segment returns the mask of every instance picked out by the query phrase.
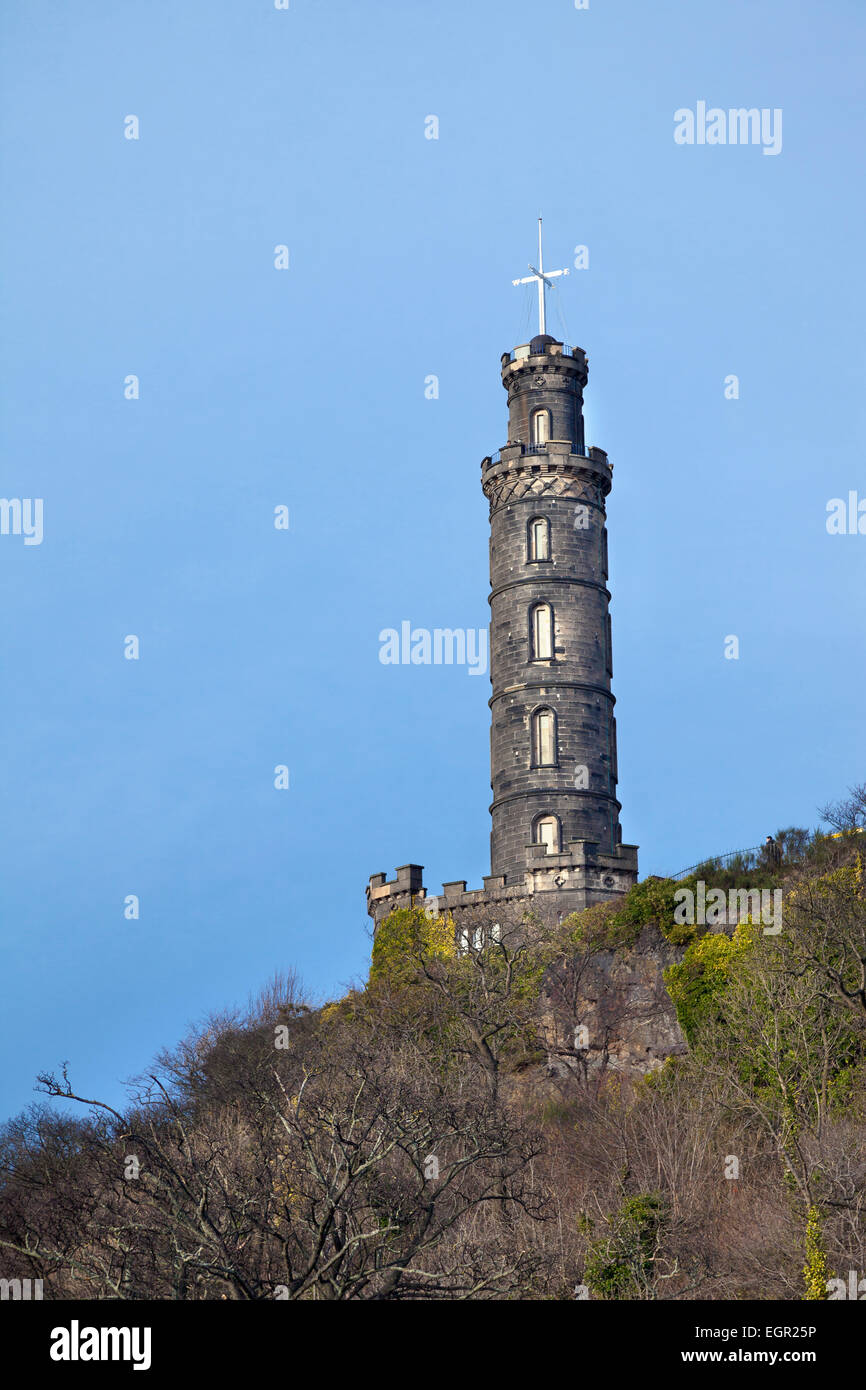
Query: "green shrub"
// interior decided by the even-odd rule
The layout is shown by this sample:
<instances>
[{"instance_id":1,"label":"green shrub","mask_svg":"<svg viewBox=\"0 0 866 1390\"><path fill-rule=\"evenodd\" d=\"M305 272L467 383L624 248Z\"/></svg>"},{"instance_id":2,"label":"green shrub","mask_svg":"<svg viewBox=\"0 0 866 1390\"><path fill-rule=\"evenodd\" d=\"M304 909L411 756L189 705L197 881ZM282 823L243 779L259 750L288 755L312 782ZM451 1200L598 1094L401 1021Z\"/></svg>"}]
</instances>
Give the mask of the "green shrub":
<instances>
[{"instance_id":1,"label":"green shrub","mask_svg":"<svg viewBox=\"0 0 866 1390\"><path fill-rule=\"evenodd\" d=\"M668 992L675 1006L679 1023L690 1046L694 1046L702 1027L720 1016L722 999L729 980L732 964L746 953L754 943L755 928L750 921L740 923L731 938L723 933L707 933L694 940L687 948L681 962L667 967L664 977Z\"/></svg>"},{"instance_id":2,"label":"green shrub","mask_svg":"<svg viewBox=\"0 0 866 1390\"><path fill-rule=\"evenodd\" d=\"M805 1241L805 1250L806 1260L803 1270L805 1286L804 1301L817 1301L826 1300L828 1295L827 1284L830 1277L827 1260L825 1246L818 1208L813 1205L808 1212Z\"/></svg>"},{"instance_id":3,"label":"green shrub","mask_svg":"<svg viewBox=\"0 0 866 1390\"><path fill-rule=\"evenodd\" d=\"M584 1275L585 1284L596 1297L607 1300L633 1300L646 1296L654 1281L654 1264L665 1219L665 1207L660 1195L653 1193L627 1198L613 1216L608 1218L609 1235L591 1242L587 1254Z\"/></svg>"},{"instance_id":4,"label":"green shrub","mask_svg":"<svg viewBox=\"0 0 866 1390\"><path fill-rule=\"evenodd\" d=\"M420 907L394 910L382 921L376 932L371 958L370 983L386 982L392 985L412 982L418 975L423 961L438 959L444 961L452 960L456 955L454 923L450 916L431 917Z\"/></svg>"}]
</instances>

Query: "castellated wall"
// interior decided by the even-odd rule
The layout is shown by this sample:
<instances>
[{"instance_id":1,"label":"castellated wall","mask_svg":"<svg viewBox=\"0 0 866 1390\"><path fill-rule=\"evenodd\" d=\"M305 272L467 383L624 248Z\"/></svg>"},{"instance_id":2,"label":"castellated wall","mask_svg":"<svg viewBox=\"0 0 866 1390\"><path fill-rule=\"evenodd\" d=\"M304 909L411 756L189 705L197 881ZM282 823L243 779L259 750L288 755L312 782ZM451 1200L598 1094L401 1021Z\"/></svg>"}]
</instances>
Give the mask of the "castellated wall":
<instances>
[{"instance_id":1,"label":"castellated wall","mask_svg":"<svg viewBox=\"0 0 866 1390\"><path fill-rule=\"evenodd\" d=\"M503 924L519 925L529 913L547 926L556 926L564 917L599 902L614 900L628 891L637 877L637 846L620 844L613 854L599 852L598 846L581 840L569 846L564 854L548 854L542 845L523 846L528 865L521 884L508 883L504 876L485 876L482 889L467 891L465 879L443 884L442 894L430 895L423 884L423 867L412 864L399 867L394 880L388 882L384 873L371 876L366 892L367 908L376 928L393 909L422 906L432 914L451 914L458 933L498 914Z\"/></svg>"}]
</instances>

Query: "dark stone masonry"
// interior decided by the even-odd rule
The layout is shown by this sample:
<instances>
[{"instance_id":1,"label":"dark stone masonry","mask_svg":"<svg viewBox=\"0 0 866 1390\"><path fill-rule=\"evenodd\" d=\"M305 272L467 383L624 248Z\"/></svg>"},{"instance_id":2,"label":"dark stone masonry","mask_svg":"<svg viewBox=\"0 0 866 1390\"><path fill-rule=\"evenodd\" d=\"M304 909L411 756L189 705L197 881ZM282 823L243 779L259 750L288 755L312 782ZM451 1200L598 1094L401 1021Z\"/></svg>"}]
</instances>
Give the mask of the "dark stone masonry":
<instances>
[{"instance_id":1,"label":"dark stone masonry","mask_svg":"<svg viewBox=\"0 0 866 1390\"><path fill-rule=\"evenodd\" d=\"M384 874L373 875L367 889L368 910L377 926L392 909L423 903L430 911L451 913L460 931L489 917L518 922L528 910L551 926L567 914L626 892L637 879L637 847L621 843L617 775L605 503L612 486L612 467L604 451L584 444L583 391L587 381L587 355L544 334L502 356L501 374L509 406L508 443L482 462L482 486L490 507L491 816L491 874L480 889L467 891L465 881L446 882L440 895L428 895L419 865L404 865L390 883Z\"/></svg>"}]
</instances>

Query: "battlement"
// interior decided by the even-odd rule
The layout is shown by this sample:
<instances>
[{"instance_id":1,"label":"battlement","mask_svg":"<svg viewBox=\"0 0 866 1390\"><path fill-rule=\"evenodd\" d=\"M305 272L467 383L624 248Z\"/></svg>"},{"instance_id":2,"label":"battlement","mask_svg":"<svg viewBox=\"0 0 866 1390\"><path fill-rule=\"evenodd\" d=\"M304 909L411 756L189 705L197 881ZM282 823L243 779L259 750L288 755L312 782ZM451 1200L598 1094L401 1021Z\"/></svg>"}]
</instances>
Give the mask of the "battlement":
<instances>
[{"instance_id":1,"label":"battlement","mask_svg":"<svg viewBox=\"0 0 866 1390\"><path fill-rule=\"evenodd\" d=\"M512 350L501 354L501 366L503 373L513 364L522 365L538 359L558 357L572 360L565 365L571 366L585 377L588 360L587 354L582 348L557 341L549 335L537 335L531 342L519 345Z\"/></svg>"},{"instance_id":2,"label":"battlement","mask_svg":"<svg viewBox=\"0 0 866 1390\"><path fill-rule=\"evenodd\" d=\"M396 869L396 878L389 882L384 873L371 876L366 892L367 908L376 928L394 909L421 906L432 915L450 913L458 924L461 917L475 918L481 909L504 908L522 917L528 911L553 924L571 913L625 894L637 879L637 846L620 844L614 852L600 851L596 842L573 840L562 853L548 853L544 845L531 844L526 847L526 870L522 881L508 883L504 875L483 877L483 888L467 890L466 879L444 882L441 894L429 895L423 884L423 865L408 864Z\"/></svg>"},{"instance_id":3,"label":"battlement","mask_svg":"<svg viewBox=\"0 0 866 1390\"><path fill-rule=\"evenodd\" d=\"M521 467L524 457L528 460L527 466L537 473L558 469L564 473L594 471L586 464L595 465L597 469L606 469L608 474L612 473L613 466L610 462L606 451L595 445L578 444L571 440L551 439L541 444L527 444L520 440L511 440L490 456L486 456L482 461L482 473L503 462L512 467Z\"/></svg>"}]
</instances>

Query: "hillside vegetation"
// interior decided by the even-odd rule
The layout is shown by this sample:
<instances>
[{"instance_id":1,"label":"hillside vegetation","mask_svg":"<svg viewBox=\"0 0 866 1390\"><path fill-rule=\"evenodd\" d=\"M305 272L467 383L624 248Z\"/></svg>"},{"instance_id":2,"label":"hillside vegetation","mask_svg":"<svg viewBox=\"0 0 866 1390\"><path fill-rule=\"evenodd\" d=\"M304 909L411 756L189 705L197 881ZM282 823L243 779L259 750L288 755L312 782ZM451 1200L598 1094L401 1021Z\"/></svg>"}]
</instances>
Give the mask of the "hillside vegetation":
<instances>
[{"instance_id":1,"label":"hillside vegetation","mask_svg":"<svg viewBox=\"0 0 866 1390\"><path fill-rule=\"evenodd\" d=\"M866 886L864 882L866 787L826 812L838 833L779 832L778 851L759 865L706 864L682 882L648 878L617 903L568 917L552 935L528 918L517 930L484 926L458 951L451 922L412 909L393 913L377 932L368 984L322 1008L310 1008L292 977L277 978L246 1014L212 1018L138 1079L122 1112L78 1093L66 1070L39 1078L45 1096L66 1102L60 1114L48 1099L6 1125L0 1137L0 1263L4 1277L42 1278L46 1297L141 1299L786 1299L825 1298L828 1279L866 1273L866 1113ZM688 1048L646 1075L615 1072L594 1054L571 1004L588 964L601 952L629 952L647 930L678 950L665 978ZM782 929L774 935L749 919L721 930L676 921L675 893L702 880L707 886L780 888L784 903ZM556 1004L539 1004L554 977Z\"/></svg>"}]
</instances>

